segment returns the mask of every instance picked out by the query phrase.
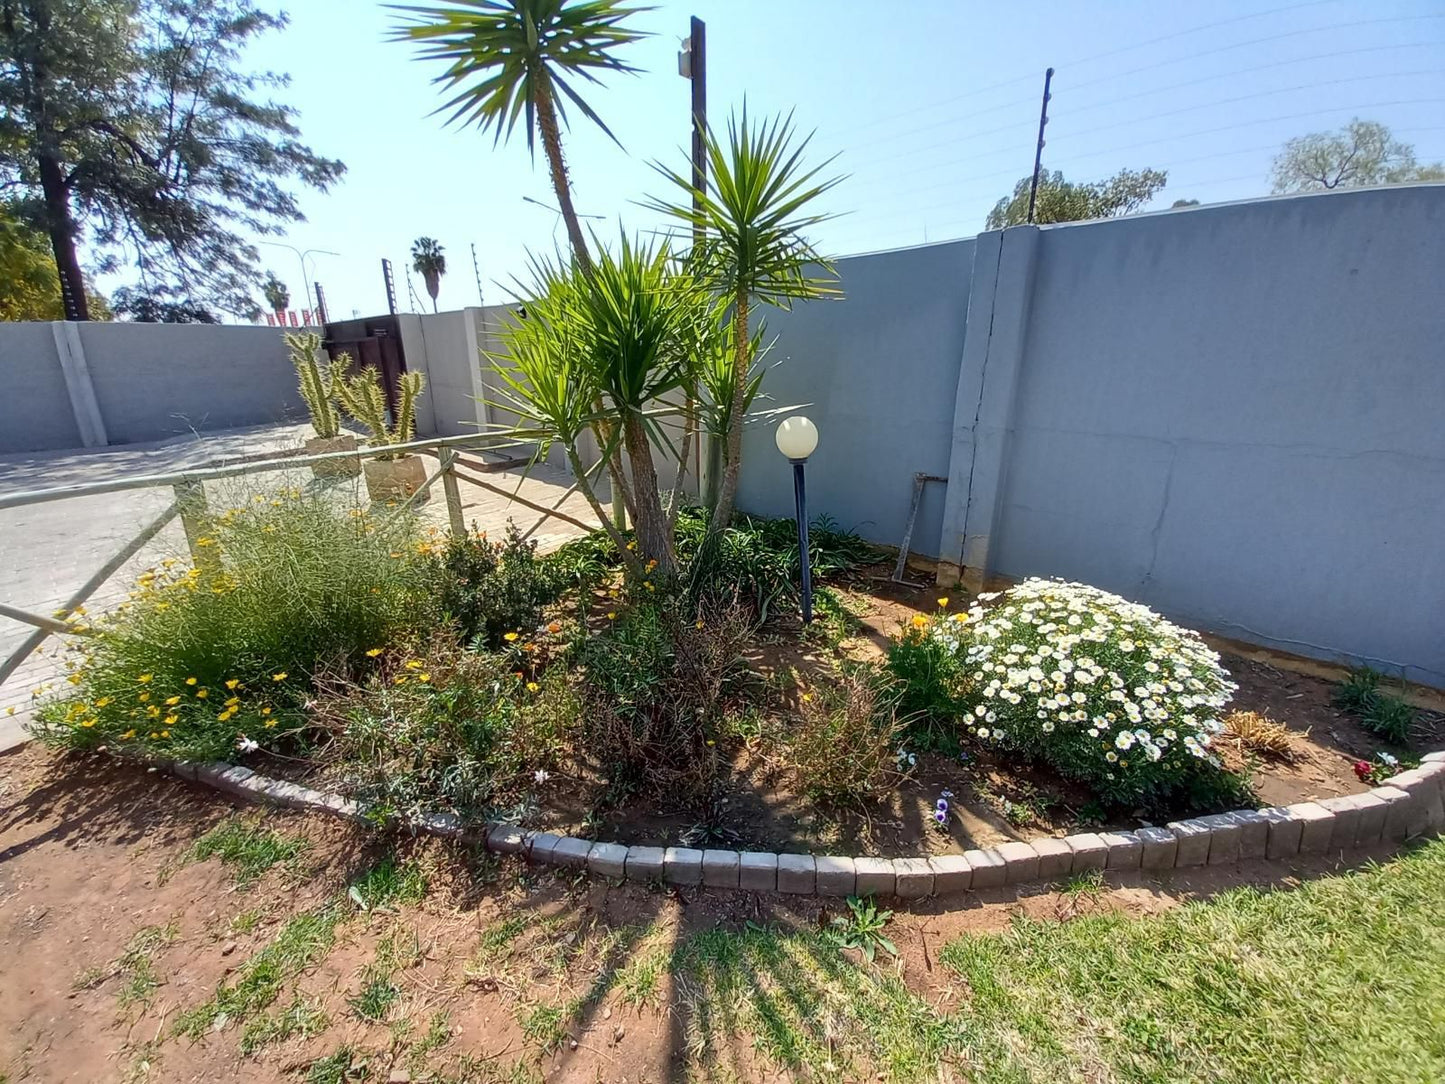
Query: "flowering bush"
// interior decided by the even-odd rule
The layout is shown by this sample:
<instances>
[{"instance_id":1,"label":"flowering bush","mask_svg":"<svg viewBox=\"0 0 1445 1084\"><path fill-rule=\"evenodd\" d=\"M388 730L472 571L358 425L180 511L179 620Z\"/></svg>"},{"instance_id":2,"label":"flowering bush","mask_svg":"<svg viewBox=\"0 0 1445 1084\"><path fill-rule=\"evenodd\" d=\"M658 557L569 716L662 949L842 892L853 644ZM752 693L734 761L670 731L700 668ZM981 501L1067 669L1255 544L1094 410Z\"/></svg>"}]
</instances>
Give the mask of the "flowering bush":
<instances>
[{"instance_id":1,"label":"flowering bush","mask_svg":"<svg viewBox=\"0 0 1445 1084\"><path fill-rule=\"evenodd\" d=\"M947 662L931 670L943 687L926 698L963 705L961 724L976 739L1036 757L1090 786L1103 800L1124 804L1152 804L1183 799L1207 806L1240 795L1244 784L1224 770L1210 746L1221 725L1216 717L1235 689L1215 654L1195 634L1173 625L1145 607L1084 584L1032 579L1010 589L992 609L977 604L965 614L921 616L900 637L914 656L925 646ZM999 595L980 595L980 603L999 599Z\"/></svg>"},{"instance_id":2,"label":"flowering bush","mask_svg":"<svg viewBox=\"0 0 1445 1084\"><path fill-rule=\"evenodd\" d=\"M1353 766L1354 773L1361 782L1370 786L1379 786L1395 775L1418 764L1413 758L1402 764L1401 759L1385 751L1378 751L1372 759L1356 761Z\"/></svg>"},{"instance_id":3,"label":"flowering bush","mask_svg":"<svg viewBox=\"0 0 1445 1084\"><path fill-rule=\"evenodd\" d=\"M537 542L523 540L514 525L509 524L504 541L490 542L484 533L472 532L435 541L427 548L432 562L430 596L440 618L453 621L463 641L495 649L502 646L505 632L537 625L543 606L556 600L565 583L564 573L536 555Z\"/></svg>"},{"instance_id":4,"label":"flowering bush","mask_svg":"<svg viewBox=\"0 0 1445 1084\"><path fill-rule=\"evenodd\" d=\"M376 820L413 819L432 812L452 812L467 820L478 819L548 781L562 759L581 707L562 667L539 668L522 646L497 654L463 650L450 629L415 650L394 650L379 657L377 669L362 682L323 679L311 717L331 738L320 756L336 767L339 790L369 804ZM558 640L543 629L537 639Z\"/></svg>"},{"instance_id":5,"label":"flowering bush","mask_svg":"<svg viewBox=\"0 0 1445 1084\"><path fill-rule=\"evenodd\" d=\"M215 517L196 544L206 559L196 564L171 558L142 573L128 601L95 624L94 634L76 643L67 680L73 695L43 707L33 728L43 740L69 748L135 746L166 755L217 759L299 738L297 710L316 669L366 669L385 646L417 627L424 583L418 550L425 547L405 521L384 526L360 508L343 508L324 496L289 490L249 496Z\"/></svg>"}]
</instances>

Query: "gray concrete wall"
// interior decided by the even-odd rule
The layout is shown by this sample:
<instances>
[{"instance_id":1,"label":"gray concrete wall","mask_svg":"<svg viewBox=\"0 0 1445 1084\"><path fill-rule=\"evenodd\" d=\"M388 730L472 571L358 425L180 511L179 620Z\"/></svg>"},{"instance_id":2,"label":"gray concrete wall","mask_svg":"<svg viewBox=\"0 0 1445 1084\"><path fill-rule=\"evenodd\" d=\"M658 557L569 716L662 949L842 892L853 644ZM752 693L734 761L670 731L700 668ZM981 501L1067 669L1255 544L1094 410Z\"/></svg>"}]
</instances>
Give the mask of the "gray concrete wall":
<instances>
[{"instance_id":1,"label":"gray concrete wall","mask_svg":"<svg viewBox=\"0 0 1445 1084\"><path fill-rule=\"evenodd\" d=\"M898 545L905 527L914 472L947 475L958 372L963 349L974 241L967 240L848 258L836 263L843 299L800 302L790 312L761 308L775 342L761 392L771 399L757 409L804 404L798 409L817 424L821 442L806 468L810 513L828 515L872 541ZM738 507L751 513L793 517L792 471L774 446L775 419L746 430ZM913 549L936 556L944 496L941 484L927 485L914 533Z\"/></svg>"},{"instance_id":2,"label":"gray concrete wall","mask_svg":"<svg viewBox=\"0 0 1445 1084\"><path fill-rule=\"evenodd\" d=\"M1445 687L1445 187L1437 184L1269 200L1041 229L995 536L989 548L989 568L1011 575L1060 575L1114 590L1203 628L1310 655L1367 661Z\"/></svg>"},{"instance_id":3,"label":"gray concrete wall","mask_svg":"<svg viewBox=\"0 0 1445 1084\"><path fill-rule=\"evenodd\" d=\"M58 358L56 344L50 322L0 324L0 385L7 389L0 403L0 453L38 451L78 447L82 441Z\"/></svg>"},{"instance_id":4,"label":"gray concrete wall","mask_svg":"<svg viewBox=\"0 0 1445 1084\"><path fill-rule=\"evenodd\" d=\"M209 432L232 427L304 421L306 413L279 329L246 326L176 325L115 322L79 324L80 339L109 443L121 444L156 440L189 432Z\"/></svg>"}]
</instances>

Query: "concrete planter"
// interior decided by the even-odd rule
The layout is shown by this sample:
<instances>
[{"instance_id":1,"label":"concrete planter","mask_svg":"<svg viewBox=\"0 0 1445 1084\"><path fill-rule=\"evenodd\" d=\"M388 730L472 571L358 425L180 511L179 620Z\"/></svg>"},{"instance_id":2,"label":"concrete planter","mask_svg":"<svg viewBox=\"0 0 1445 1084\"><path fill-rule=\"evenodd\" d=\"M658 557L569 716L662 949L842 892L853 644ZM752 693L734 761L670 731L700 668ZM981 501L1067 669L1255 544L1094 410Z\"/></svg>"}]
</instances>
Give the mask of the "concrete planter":
<instances>
[{"instance_id":1,"label":"concrete planter","mask_svg":"<svg viewBox=\"0 0 1445 1084\"><path fill-rule=\"evenodd\" d=\"M413 495L426 480L426 470L421 456L408 454L394 459L369 459L364 462L363 467L369 497L374 502L404 501Z\"/></svg>"},{"instance_id":2,"label":"concrete planter","mask_svg":"<svg viewBox=\"0 0 1445 1084\"><path fill-rule=\"evenodd\" d=\"M335 437L314 437L307 440L304 445L306 454L313 455L349 451L355 451L358 447L357 438L348 434L342 434ZM313 464L311 468L314 476L319 479L332 478L353 478L360 474L362 469L359 457Z\"/></svg>"}]
</instances>

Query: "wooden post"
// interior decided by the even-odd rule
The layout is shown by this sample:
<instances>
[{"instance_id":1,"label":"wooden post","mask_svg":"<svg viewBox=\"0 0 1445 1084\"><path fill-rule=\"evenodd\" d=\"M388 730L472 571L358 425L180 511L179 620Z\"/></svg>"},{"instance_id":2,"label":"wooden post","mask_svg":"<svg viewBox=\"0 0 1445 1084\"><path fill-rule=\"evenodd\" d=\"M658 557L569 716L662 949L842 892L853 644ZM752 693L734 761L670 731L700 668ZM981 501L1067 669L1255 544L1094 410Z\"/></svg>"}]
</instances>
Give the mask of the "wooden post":
<instances>
[{"instance_id":1,"label":"wooden post","mask_svg":"<svg viewBox=\"0 0 1445 1084\"><path fill-rule=\"evenodd\" d=\"M447 505L451 534L459 539L464 536L466 530L457 478L453 468L457 456L453 449L443 449L441 456L443 487Z\"/></svg>"},{"instance_id":2,"label":"wooden post","mask_svg":"<svg viewBox=\"0 0 1445 1084\"><path fill-rule=\"evenodd\" d=\"M217 563L217 551L213 542L202 544L202 540L207 538L210 526L204 485L201 481L189 480L176 483L173 488L191 556L197 567L212 566Z\"/></svg>"}]
</instances>

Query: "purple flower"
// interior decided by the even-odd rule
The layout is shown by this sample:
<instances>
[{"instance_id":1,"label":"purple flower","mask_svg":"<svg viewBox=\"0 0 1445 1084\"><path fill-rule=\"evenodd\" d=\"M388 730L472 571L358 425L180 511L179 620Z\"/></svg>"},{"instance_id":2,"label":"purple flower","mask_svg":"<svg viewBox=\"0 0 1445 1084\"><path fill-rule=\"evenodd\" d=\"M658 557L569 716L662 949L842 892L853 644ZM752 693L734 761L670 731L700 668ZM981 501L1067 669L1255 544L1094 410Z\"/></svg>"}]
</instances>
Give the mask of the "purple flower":
<instances>
[{"instance_id":1,"label":"purple flower","mask_svg":"<svg viewBox=\"0 0 1445 1084\"><path fill-rule=\"evenodd\" d=\"M949 806L946 799L940 798L937 803L934 815L934 820L940 825L947 823Z\"/></svg>"},{"instance_id":2,"label":"purple flower","mask_svg":"<svg viewBox=\"0 0 1445 1084\"><path fill-rule=\"evenodd\" d=\"M945 789L941 792L942 798L946 799L954 796L952 791L948 789Z\"/></svg>"}]
</instances>

